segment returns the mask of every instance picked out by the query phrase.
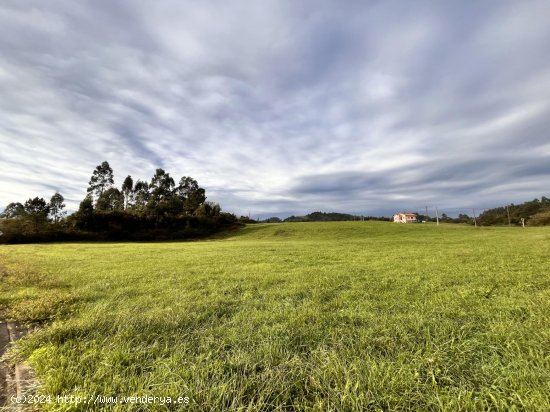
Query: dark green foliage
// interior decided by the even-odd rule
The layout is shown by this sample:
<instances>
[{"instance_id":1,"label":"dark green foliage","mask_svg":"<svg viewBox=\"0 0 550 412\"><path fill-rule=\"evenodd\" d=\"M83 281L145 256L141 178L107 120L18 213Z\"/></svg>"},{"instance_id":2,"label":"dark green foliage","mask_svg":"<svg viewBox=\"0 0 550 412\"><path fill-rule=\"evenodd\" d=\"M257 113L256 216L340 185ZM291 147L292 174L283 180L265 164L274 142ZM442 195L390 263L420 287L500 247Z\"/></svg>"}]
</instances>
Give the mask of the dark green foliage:
<instances>
[{"instance_id":1,"label":"dark green foliage","mask_svg":"<svg viewBox=\"0 0 550 412\"><path fill-rule=\"evenodd\" d=\"M49 203L50 213L53 217L55 223L59 222L63 217L66 213L63 209L65 208L64 197L57 191L51 198Z\"/></svg>"},{"instance_id":2,"label":"dark green foliage","mask_svg":"<svg viewBox=\"0 0 550 412\"><path fill-rule=\"evenodd\" d=\"M18 202L13 202L9 204L1 214L0 213L0 218L5 219L12 219L19 218L23 217L25 213L24 208L22 204Z\"/></svg>"},{"instance_id":3,"label":"dark green foliage","mask_svg":"<svg viewBox=\"0 0 550 412\"><path fill-rule=\"evenodd\" d=\"M485 226L492 225L508 225L508 213L510 217L510 225L521 225L521 220L523 217L528 224L544 224L544 219L537 218L534 222L530 222L531 218L540 213L550 210L550 199L544 196L540 199L534 199L518 205L511 204L506 207L502 207L485 210L484 212L479 215L478 223Z\"/></svg>"},{"instance_id":4,"label":"dark green foliage","mask_svg":"<svg viewBox=\"0 0 550 412\"><path fill-rule=\"evenodd\" d=\"M205 191L203 188L199 188L196 190L191 192L185 200L184 203L184 211L187 213L193 213L200 205L204 203L206 199Z\"/></svg>"},{"instance_id":5,"label":"dark green foliage","mask_svg":"<svg viewBox=\"0 0 550 412\"><path fill-rule=\"evenodd\" d=\"M352 215L332 212L331 213L317 212L313 212L306 216L310 221L338 221L357 220L357 217Z\"/></svg>"},{"instance_id":6,"label":"dark green foliage","mask_svg":"<svg viewBox=\"0 0 550 412\"><path fill-rule=\"evenodd\" d=\"M322 212L315 212L302 216L291 216L283 220L286 222L311 222L334 221L347 221L368 220L372 220L389 221L390 219L385 217L363 216L359 216L348 214L332 212L328 213Z\"/></svg>"},{"instance_id":7,"label":"dark green foliage","mask_svg":"<svg viewBox=\"0 0 550 412\"><path fill-rule=\"evenodd\" d=\"M232 226L235 222L234 216L226 214L207 218L180 216L175 217L165 216L161 222L151 216L139 216L118 211L110 213L96 213L91 216L91 223L94 230L87 233L88 238L103 240L161 240L195 238L211 235L223 228Z\"/></svg>"},{"instance_id":8,"label":"dark green foliage","mask_svg":"<svg viewBox=\"0 0 550 412\"><path fill-rule=\"evenodd\" d=\"M458 222L456 223L462 223L473 224L473 218L470 217L466 214L459 214L457 219L454 219Z\"/></svg>"},{"instance_id":9,"label":"dark green foliage","mask_svg":"<svg viewBox=\"0 0 550 412\"><path fill-rule=\"evenodd\" d=\"M253 219L248 216L240 216L238 219L238 221L239 223L248 224L258 223L259 222Z\"/></svg>"},{"instance_id":10,"label":"dark green foliage","mask_svg":"<svg viewBox=\"0 0 550 412\"><path fill-rule=\"evenodd\" d=\"M97 200L96 205L96 210L98 211L105 212L120 211L124 209L124 196L119 189L115 188L109 188L102 193Z\"/></svg>"},{"instance_id":11,"label":"dark green foliage","mask_svg":"<svg viewBox=\"0 0 550 412\"><path fill-rule=\"evenodd\" d=\"M91 220L94 213L92 197L88 196L80 203L78 212L74 216L75 226L79 229L87 230L93 226Z\"/></svg>"},{"instance_id":12,"label":"dark green foliage","mask_svg":"<svg viewBox=\"0 0 550 412\"><path fill-rule=\"evenodd\" d=\"M157 203L169 197L173 194L173 190L175 183L172 177L162 169L158 168L155 173L150 183L149 188L151 194L150 201L153 204Z\"/></svg>"},{"instance_id":13,"label":"dark green foliage","mask_svg":"<svg viewBox=\"0 0 550 412\"><path fill-rule=\"evenodd\" d=\"M5 234L0 240L6 242L12 234L19 233L27 235L36 233L44 229L48 221L48 216L50 212L50 206L43 198L35 197L27 200L24 204L18 203L10 203L6 208L0 217L3 218L2 226L2 230Z\"/></svg>"},{"instance_id":14,"label":"dark green foliage","mask_svg":"<svg viewBox=\"0 0 550 412\"><path fill-rule=\"evenodd\" d=\"M204 202L197 207L194 212L194 216L203 218L219 216L221 211L221 208L219 204L212 202Z\"/></svg>"},{"instance_id":15,"label":"dark green foliage","mask_svg":"<svg viewBox=\"0 0 550 412\"><path fill-rule=\"evenodd\" d=\"M546 210L540 212L532 216L529 221L529 225L532 226L543 226L550 225L550 209L546 209Z\"/></svg>"},{"instance_id":16,"label":"dark green foliage","mask_svg":"<svg viewBox=\"0 0 550 412\"><path fill-rule=\"evenodd\" d=\"M132 204L132 209L134 213L144 213L150 196L149 187L148 183L143 181L138 180L135 185L133 193L134 201L133 206Z\"/></svg>"},{"instance_id":17,"label":"dark green foliage","mask_svg":"<svg viewBox=\"0 0 550 412\"><path fill-rule=\"evenodd\" d=\"M23 206L24 210L27 215L35 215L40 216L47 217L49 211L49 207L47 203L43 198L36 197L31 199L31 198L27 200Z\"/></svg>"},{"instance_id":18,"label":"dark green foliage","mask_svg":"<svg viewBox=\"0 0 550 412\"><path fill-rule=\"evenodd\" d=\"M177 195L183 199L184 199L193 191L198 189L199 188L198 183L196 180L190 177L185 176L180 179L178 186L176 190Z\"/></svg>"},{"instance_id":19,"label":"dark green foliage","mask_svg":"<svg viewBox=\"0 0 550 412\"><path fill-rule=\"evenodd\" d=\"M173 177L161 168L157 169L150 183L138 180L134 183L131 176L127 176L120 190L113 186L113 172L108 163L104 162L94 170L86 198L81 202L78 211L66 219L62 219L64 215L64 197L56 192L48 205L43 198L30 199L23 205L19 203L11 203L1 215L0 228L3 232L0 243L18 243L75 240L149 240L194 238L210 235L225 228L229 228L239 224L235 216L227 213L222 213L219 204L206 201L205 190L199 186L196 180L189 177L183 177L176 188ZM48 222L48 213L53 215L53 224Z\"/></svg>"},{"instance_id":20,"label":"dark green foliage","mask_svg":"<svg viewBox=\"0 0 550 412\"><path fill-rule=\"evenodd\" d=\"M180 179L178 187L176 189L176 194L183 202L184 211L188 214L192 214L199 206L205 202L206 198L204 189L200 188L196 180L190 177L185 176Z\"/></svg>"},{"instance_id":21,"label":"dark green foliage","mask_svg":"<svg viewBox=\"0 0 550 412\"><path fill-rule=\"evenodd\" d=\"M132 177L129 174L125 179L122 185L121 189L122 193L124 196L124 208L126 209L131 205L133 198L134 190Z\"/></svg>"},{"instance_id":22,"label":"dark green foliage","mask_svg":"<svg viewBox=\"0 0 550 412\"><path fill-rule=\"evenodd\" d=\"M93 173L91 178L89 182L89 186L87 190L88 193L96 197L96 199L106 190L111 187L114 183L114 178L113 171L108 162L104 161L102 164L97 166Z\"/></svg>"},{"instance_id":23,"label":"dark green foliage","mask_svg":"<svg viewBox=\"0 0 550 412\"><path fill-rule=\"evenodd\" d=\"M439 216L439 221L445 223L457 223L459 222L455 221L456 220L450 217L445 213L442 213L440 217Z\"/></svg>"},{"instance_id":24,"label":"dark green foliage","mask_svg":"<svg viewBox=\"0 0 550 412\"><path fill-rule=\"evenodd\" d=\"M26 217L32 222L35 231L38 231L39 228L47 222L48 215L50 211L49 206L43 198L35 197L35 198L27 200L24 205L24 209Z\"/></svg>"},{"instance_id":25,"label":"dark green foliage","mask_svg":"<svg viewBox=\"0 0 550 412\"><path fill-rule=\"evenodd\" d=\"M218 204L207 202L204 189L200 188L196 180L189 177L182 178L176 188L174 180L164 169L158 167L150 183L138 180L133 186L133 180L130 175L124 180L122 192L115 188L106 189L98 198L95 209L89 200L84 203L84 210L78 213L75 221L76 226L88 232L88 236L92 235L104 239L131 240L170 239L197 237L211 234L224 227L233 225L236 221L235 216L221 213L221 209Z\"/></svg>"},{"instance_id":26,"label":"dark green foliage","mask_svg":"<svg viewBox=\"0 0 550 412\"><path fill-rule=\"evenodd\" d=\"M158 167L150 183L149 188L150 195L146 207L146 211L147 215L152 216L159 221L163 220L166 216L170 215L170 211L172 211L176 206L173 200L174 195L173 191L175 183L172 177L162 169Z\"/></svg>"}]
</instances>

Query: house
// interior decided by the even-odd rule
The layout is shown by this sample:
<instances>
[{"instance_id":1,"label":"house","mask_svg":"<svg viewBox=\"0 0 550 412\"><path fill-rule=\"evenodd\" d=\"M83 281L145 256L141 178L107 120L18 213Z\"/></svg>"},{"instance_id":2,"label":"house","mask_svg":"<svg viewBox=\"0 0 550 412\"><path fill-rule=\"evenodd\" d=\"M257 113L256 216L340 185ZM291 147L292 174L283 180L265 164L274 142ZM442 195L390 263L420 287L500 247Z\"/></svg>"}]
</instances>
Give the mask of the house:
<instances>
[{"instance_id":1,"label":"house","mask_svg":"<svg viewBox=\"0 0 550 412\"><path fill-rule=\"evenodd\" d=\"M393 218L394 222L399 223L416 223L417 221L417 215L414 213L398 213L393 216Z\"/></svg>"}]
</instances>

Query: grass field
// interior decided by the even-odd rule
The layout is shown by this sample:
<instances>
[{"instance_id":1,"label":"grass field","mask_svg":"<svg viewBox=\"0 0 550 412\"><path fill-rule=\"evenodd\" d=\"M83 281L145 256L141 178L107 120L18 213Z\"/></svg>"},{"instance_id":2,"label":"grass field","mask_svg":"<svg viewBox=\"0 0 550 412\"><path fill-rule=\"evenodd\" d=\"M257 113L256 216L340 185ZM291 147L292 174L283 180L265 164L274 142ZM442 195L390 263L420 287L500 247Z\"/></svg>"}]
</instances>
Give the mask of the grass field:
<instances>
[{"instance_id":1,"label":"grass field","mask_svg":"<svg viewBox=\"0 0 550 412\"><path fill-rule=\"evenodd\" d=\"M550 228L476 228L453 225L404 225L382 222L272 224L249 226L227 237L201 242L78 244L0 246L1 281L0 304L13 319L43 322L43 328L20 342L10 356L29 361L39 378L43 395L120 395L189 396L189 405L119 405L111 408L123 410L371 410L550 410ZM86 405L42 404L42 409L86 409Z\"/></svg>"}]
</instances>

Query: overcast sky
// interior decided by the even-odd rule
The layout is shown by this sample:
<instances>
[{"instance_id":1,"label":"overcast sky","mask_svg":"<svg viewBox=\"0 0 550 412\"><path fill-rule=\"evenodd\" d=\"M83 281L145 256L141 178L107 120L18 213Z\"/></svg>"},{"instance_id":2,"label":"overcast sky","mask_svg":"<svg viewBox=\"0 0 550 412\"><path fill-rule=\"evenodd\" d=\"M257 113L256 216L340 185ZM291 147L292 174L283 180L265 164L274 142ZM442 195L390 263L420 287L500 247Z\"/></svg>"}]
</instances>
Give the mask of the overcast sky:
<instances>
[{"instance_id":1,"label":"overcast sky","mask_svg":"<svg viewBox=\"0 0 550 412\"><path fill-rule=\"evenodd\" d=\"M73 211L84 196L92 170L105 159L112 165L118 186L127 175L148 180L159 166L176 178L190 174L206 189L209 200L219 202L224 210L255 216L301 214L318 210L387 215L397 210L422 211L424 204L442 209L495 206L550 195L550 1L314 1L48 0L2 0L0 7L0 207L35 196L50 197L57 189L64 195Z\"/></svg>"}]
</instances>

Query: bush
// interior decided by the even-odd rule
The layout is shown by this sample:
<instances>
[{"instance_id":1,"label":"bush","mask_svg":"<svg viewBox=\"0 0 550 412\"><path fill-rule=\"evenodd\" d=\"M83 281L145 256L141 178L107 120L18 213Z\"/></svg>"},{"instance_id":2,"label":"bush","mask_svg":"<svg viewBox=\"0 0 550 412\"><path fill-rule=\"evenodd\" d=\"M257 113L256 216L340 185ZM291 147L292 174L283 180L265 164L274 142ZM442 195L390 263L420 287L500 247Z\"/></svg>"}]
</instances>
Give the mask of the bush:
<instances>
[{"instance_id":1,"label":"bush","mask_svg":"<svg viewBox=\"0 0 550 412\"><path fill-rule=\"evenodd\" d=\"M542 211L534 215L530 218L528 222L530 226L543 226L550 225L550 209L547 210L543 211Z\"/></svg>"}]
</instances>

